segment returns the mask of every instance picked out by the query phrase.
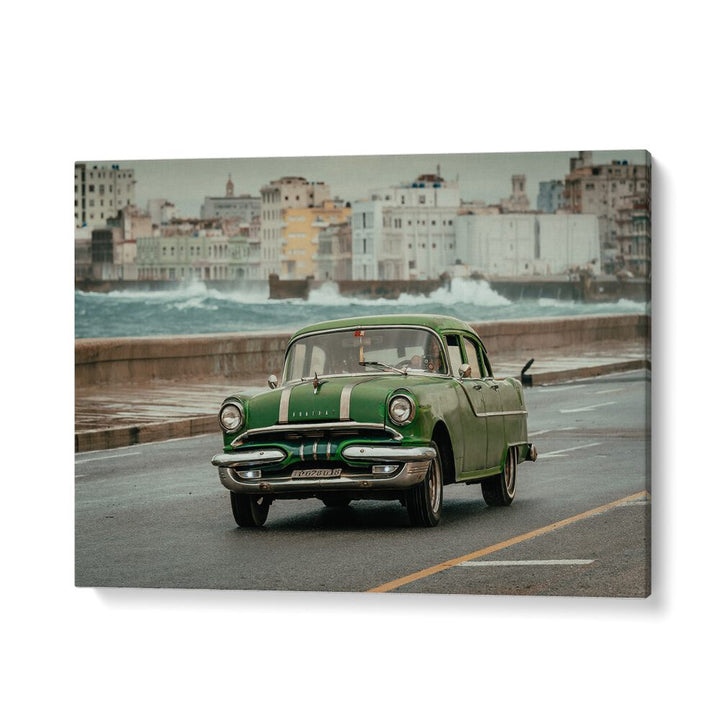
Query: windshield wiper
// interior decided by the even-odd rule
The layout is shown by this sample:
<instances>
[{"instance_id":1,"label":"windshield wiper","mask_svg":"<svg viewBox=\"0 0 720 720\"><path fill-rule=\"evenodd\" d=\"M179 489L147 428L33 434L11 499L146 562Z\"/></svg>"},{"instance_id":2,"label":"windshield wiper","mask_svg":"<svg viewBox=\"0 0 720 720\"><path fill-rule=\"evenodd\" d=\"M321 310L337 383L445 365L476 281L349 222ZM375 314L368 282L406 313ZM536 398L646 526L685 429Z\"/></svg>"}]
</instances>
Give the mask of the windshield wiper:
<instances>
[{"instance_id":1,"label":"windshield wiper","mask_svg":"<svg viewBox=\"0 0 720 720\"><path fill-rule=\"evenodd\" d=\"M393 371L403 375L407 375L407 368L401 369L395 367L379 361L359 361L359 365L364 366L372 366L379 367Z\"/></svg>"}]
</instances>

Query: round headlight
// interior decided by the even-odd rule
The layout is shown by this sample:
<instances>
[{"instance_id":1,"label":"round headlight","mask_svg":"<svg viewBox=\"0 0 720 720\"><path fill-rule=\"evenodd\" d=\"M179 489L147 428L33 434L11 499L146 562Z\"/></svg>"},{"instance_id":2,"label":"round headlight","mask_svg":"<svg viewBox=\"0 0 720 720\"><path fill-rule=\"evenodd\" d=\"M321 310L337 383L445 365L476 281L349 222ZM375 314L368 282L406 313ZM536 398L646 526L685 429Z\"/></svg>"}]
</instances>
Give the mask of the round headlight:
<instances>
[{"instance_id":1,"label":"round headlight","mask_svg":"<svg viewBox=\"0 0 720 720\"><path fill-rule=\"evenodd\" d=\"M391 399L388 407L390 419L397 425L405 425L411 422L415 414L415 404L411 398L403 395L398 395Z\"/></svg>"},{"instance_id":2,"label":"round headlight","mask_svg":"<svg viewBox=\"0 0 720 720\"><path fill-rule=\"evenodd\" d=\"M219 415L220 426L227 432L233 432L242 427L244 420L244 413L242 408L240 405L233 403L229 403L222 406Z\"/></svg>"}]
</instances>

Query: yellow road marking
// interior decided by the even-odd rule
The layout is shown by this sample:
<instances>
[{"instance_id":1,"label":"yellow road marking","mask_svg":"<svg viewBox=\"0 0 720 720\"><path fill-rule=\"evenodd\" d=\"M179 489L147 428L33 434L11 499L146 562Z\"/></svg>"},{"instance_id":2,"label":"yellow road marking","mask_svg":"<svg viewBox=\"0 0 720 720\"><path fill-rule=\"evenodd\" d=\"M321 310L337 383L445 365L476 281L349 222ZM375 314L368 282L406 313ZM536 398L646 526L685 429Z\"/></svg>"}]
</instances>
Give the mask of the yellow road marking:
<instances>
[{"instance_id":1,"label":"yellow road marking","mask_svg":"<svg viewBox=\"0 0 720 720\"><path fill-rule=\"evenodd\" d=\"M555 530L632 501L642 499L649 499L649 494L646 490L637 493L559 521L462 556L419 571L368 590L367 592L382 593L391 591L403 586L438 573L468 561L473 560L537 537Z\"/></svg>"}]
</instances>

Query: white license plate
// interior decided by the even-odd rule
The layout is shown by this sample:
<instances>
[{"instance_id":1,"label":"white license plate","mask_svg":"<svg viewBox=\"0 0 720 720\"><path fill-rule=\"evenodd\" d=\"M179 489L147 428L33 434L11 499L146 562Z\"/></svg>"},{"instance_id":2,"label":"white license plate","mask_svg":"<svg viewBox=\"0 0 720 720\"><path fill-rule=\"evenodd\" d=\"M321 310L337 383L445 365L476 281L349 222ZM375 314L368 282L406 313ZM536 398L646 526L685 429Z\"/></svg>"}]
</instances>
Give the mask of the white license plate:
<instances>
[{"instance_id":1,"label":"white license plate","mask_svg":"<svg viewBox=\"0 0 720 720\"><path fill-rule=\"evenodd\" d=\"M296 470L292 471L291 476L292 479L301 478L335 478L341 476L341 468L334 469L330 468L328 469L310 469Z\"/></svg>"}]
</instances>

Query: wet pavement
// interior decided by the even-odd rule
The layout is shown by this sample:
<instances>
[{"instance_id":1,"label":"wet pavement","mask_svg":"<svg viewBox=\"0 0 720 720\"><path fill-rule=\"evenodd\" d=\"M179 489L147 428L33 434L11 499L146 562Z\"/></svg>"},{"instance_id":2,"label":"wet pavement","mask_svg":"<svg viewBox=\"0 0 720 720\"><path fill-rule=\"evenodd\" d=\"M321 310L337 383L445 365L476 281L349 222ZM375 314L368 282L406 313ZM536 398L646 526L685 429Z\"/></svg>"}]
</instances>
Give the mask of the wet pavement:
<instances>
[{"instance_id":1,"label":"wet pavement","mask_svg":"<svg viewBox=\"0 0 720 720\"><path fill-rule=\"evenodd\" d=\"M230 393L243 388L266 387L266 376L234 378L212 377L206 383L199 379L178 381L158 380L142 384L112 385L75 389L75 452L115 448L134 444L218 432L217 415L222 400ZM533 385L550 384L649 367L647 344L639 342L607 343L557 350L544 350L535 355L533 363L527 372ZM525 351L503 354L491 359L495 377L520 376L522 368L534 355Z\"/></svg>"}]
</instances>

